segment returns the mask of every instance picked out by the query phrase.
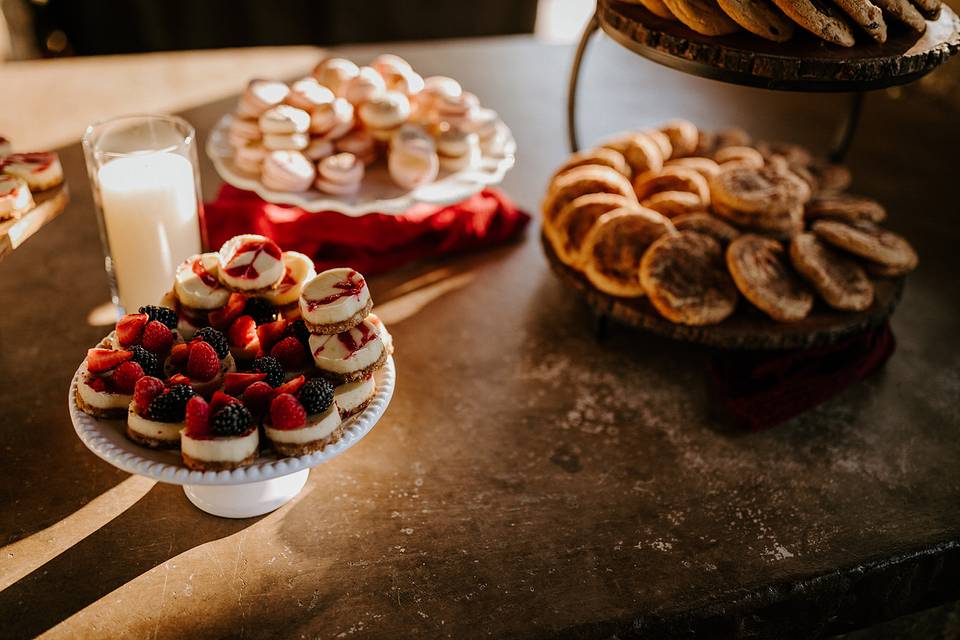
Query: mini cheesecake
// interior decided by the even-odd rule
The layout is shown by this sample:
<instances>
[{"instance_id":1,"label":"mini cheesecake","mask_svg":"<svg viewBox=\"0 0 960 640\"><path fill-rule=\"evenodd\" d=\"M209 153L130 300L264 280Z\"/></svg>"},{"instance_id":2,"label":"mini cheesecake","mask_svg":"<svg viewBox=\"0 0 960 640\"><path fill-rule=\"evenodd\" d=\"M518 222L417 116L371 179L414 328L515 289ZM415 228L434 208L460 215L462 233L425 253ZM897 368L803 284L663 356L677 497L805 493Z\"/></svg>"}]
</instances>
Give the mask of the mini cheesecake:
<instances>
[{"instance_id":1,"label":"mini cheesecake","mask_svg":"<svg viewBox=\"0 0 960 640\"><path fill-rule=\"evenodd\" d=\"M301 253L292 251L284 251L282 257L285 271L280 283L273 289L264 294L264 297L276 307L284 318L294 318L299 317L299 301L304 284L316 277L316 273L313 262L309 257Z\"/></svg>"},{"instance_id":2,"label":"mini cheesecake","mask_svg":"<svg viewBox=\"0 0 960 640\"><path fill-rule=\"evenodd\" d=\"M301 378L297 381L293 381L277 389L278 393L272 400L264 424L264 434L279 454L290 456L299 456L322 450L327 446L339 440L343 434L343 425L339 409L334 400L334 391L332 385L319 377L306 381Z\"/></svg>"},{"instance_id":3,"label":"mini cheesecake","mask_svg":"<svg viewBox=\"0 0 960 640\"><path fill-rule=\"evenodd\" d=\"M13 218L17 219L34 207L34 201L30 190L26 182L17 177L0 175L0 220Z\"/></svg>"},{"instance_id":4,"label":"mini cheesecake","mask_svg":"<svg viewBox=\"0 0 960 640\"><path fill-rule=\"evenodd\" d=\"M237 400L218 392L209 405L206 401L199 397L190 400L186 410L186 424L179 434L182 460L187 467L194 470L207 471L231 470L254 462L258 454L259 431L248 409Z\"/></svg>"},{"instance_id":5,"label":"mini cheesecake","mask_svg":"<svg viewBox=\"0 0 960 640\"><path fill-rule=\"evenodd\" d=\"M346 331L333 335L311 334L308 341L310 351L319 374L337 385L358 381L372 374L383 366L387 357L387 350L374 324L369 320L364 319L361 323Z\"/></svg>"},{"instance_id":6,"label":"mini cheesecake","mask_svg":"<svg viewBox=\"0 0 960 640\"><path fill-rule=\"evenodd\" d=\"M230 292L219 280L219 258L217 253L203 253L189 258L180 264L176 270L173 291L180 320L184 337L189 339L197 329L207 325L208 313L225 307L230 297Z\"/></svg>"},{"instance_id":7,"label":"mini cheesecake","mask_svg":"<svg viewBox=\"0 0 960 640\"><path fill-rule=\"evenodd\" d=\"M156 378L147 376L138 381L128 411L126 432L128 437L139 444L152 448L177 448L180 440L179 434L185 423L185 414L187 402L196 394L189 385L176 381L165 383Z\"/></svg>"},{"instance_id":8,"label":"mini cheesecake","mask_svg":"<svg viewBox=\"0 0 960 640\"><path fill-rule=\"evenodd\" d=\"M80 371L75 393L75 399L78 407L87 414L99 418L122 418L132 398L132 389L119 389L114 377L117 370L126 362L132 362L133 355L130 351L101 348L90 349Z\"/></svg>"},{"instance_id":9,"label":"mini cheesecake","mask_svg":"<svg viewBox=\"0 0 960 640\"><path fill-rule=\"evenodd\" d=\"M205 397L209 397L222 386L225 376L237 370L236 363L232 355L226 338L217 330L207 327L199 330L190 342L175 345L164 365L164 373L168 378L177 375L184 376L196 393Z\"/></svg>"},{"instance_id":10,"label":"mini cheesecake","mask_svg":"<svg viewBox=\"0 0 960 640\"><path fill-rule=\"evenodd\" d=\"M373 374L357 381L344 384L336 387L334 391L334 398L342 417L346 418L358 414L366 408L376 393L376 383Z\"/></svg>"},{"instance_id":11,"label":"mini cheesecake","mask_svg":"<svg viewBox=\"0 0 960 640\"><path fill-rule=\"evenodd\" d=\"M273 289L279 284L286 272L281 251L275 242L261 235L245 234L233 237L224 244L218 253L218 277L222 284L231 291L253 295L261 294Z\"/></svg>"},{"instance_id":12,"label":"mini cheesecake","mask_svg":"<svg viewBox=\"0 0 960 640\"><path fill-rule=\"evenodd\" d=\"M33 152L11 154L0 158L0 172L23 180L33 192L49 189L59 185L63 182L63 171L58 155L54 152Z\"/></svg>"},{"instance_id":13,"label":"mini cheesecake","mask_svg":"<svg viewBox=\"0 0 960 640\"><path fill-rule=\"evenodd\" d=\"M364 277L354 270L347 268L337 268L322 272L304 285L299 303L301 316L312 333L330 335L346 331L360 324L370 312L373 303Z\"/></svg>"}]
</instances>

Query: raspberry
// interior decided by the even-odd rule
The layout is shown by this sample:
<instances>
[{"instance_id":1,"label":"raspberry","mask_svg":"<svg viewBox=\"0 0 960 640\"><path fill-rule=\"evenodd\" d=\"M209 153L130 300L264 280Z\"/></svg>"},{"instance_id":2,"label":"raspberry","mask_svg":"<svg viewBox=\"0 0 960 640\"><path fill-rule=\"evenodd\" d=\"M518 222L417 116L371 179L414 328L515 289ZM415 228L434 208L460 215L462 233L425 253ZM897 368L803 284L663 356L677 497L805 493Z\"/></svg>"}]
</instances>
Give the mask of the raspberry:
<instances>
[{"instance_id":1,"label":"raspberry","mask_svg":"<svg viewBox=\"0 0 960 640\"><path fill-rule=\"evenodd\" d=\"M297 319L289 324L284 332L284 336L291 336L295 338L299 341L306 347L308 347L308 341L311 334L303 319Z\"/></svg>"},{"instance_id":2,"label":"raspberry","mask_svg":"<svg viewBox=\"0 0 960 640\"><path fill-rule=\"evenodd\" d=\"M134 345L130 350L133 355L132 360L141 365L146 375L154 376L159 378L163 377L162 363L157 356L139 345Z\"/></svg>"},{"instance_id":3,"label":"raspberry","mask_svg":"<svg viewBox=\"0 0 960 640\"><path fill-rule=\"evenodd\" d=\"M205 327L200 329L196 332L195 337L200 339L209 344L213 347L219 359L225 358L229 352L229 344L223 333L211 327Z\"/></svg>"},{"instance_id":4,"label":"raspberry","mask_svg":"<svg viewBox=\"0 0 960 640\"><path fill-rule=\"evenodd\" d=\"M287 326L287 321L283 319L260 325L257 329L257 333L259 340L261 350L265 353L269 353L272 348L283 336Z\"/></svg>"},{"instance_id":5,"label":"raspberry","mask_svg":"<svg viewBox=\"0 0 960 640\"><path fill-rule=\"evenodd\" d=\"M137 381L144 376L143 368L138 363L131 361L127 361L118 366L114 372L113 377L113 383L115 388L119 393L128 394L133 393Z\"/></svg>"},{"instance_id":6,"label":"raspberry","mask_svg":"<svg viewBox=\"0 0 960 640\"><path fill-rule=\"evenodd\" d=\"M261 381L253 383L244 390L243 395L243 401L255 415L262 415L266 412L275 393L275 391L268 383Z\"/></svg>"},{"instance_id":7,"label":"raspberry","mask_svg":"<svg viewBox=\"0 0 960 640\"><path fill-rule=\"evenodd\" d=\"M200 396L192 396L187 403L185 417L186 428L188 435L195 436L207 435L210 431L209 426L209 419L210 409L208 403Z\"/></svg>"},{"instance_id":8,"label":"raspberry","mask_svg":"<svg viewBox=\"0 0 960 640\"><path fill-rule=\"evenodd\" d=\"M266 378L266 374L262 373L238 373L232 372L226 374L224 380L224 390L227 394L235 396L241 395L246 388L255 382L261 381Z\"/></svg>"},{"instance_id":9,"label":"raspberry","mask_svg":"<svg viewBox=\"0 0 960 640\"><path fill-rule=\"evenodd\" d=\"M279 386L283 383L284 373L284 369L276 359L271 356L265 356L255 359L252 365L252 370L259 373L267 373L265 381L273 387Z\"/></svg>"},{"instance_id":10,"label":"raspberry","mask_svg":"<svg viewBox=\"0 0 960 640\"><path fill-rule=\"evenodd\" d=\"M190 378L202 381L208 381L213 379L220 370L220 362L214 349L208 343L201 341L191 343L186 370L187 374Z\"/></svg>"},{"instance_id":11,"label":"raspberry","mask_svg":"<svg viewBox=\"0 0 960 640\"><path fill-rule=\"evenodd\" d=\"M251 298L247 300L243 310L243 314L251 316L255 321L257 325L260 325L273 322L277 317L277 310L269 301L263 298Z\"/></svg>"},{"instance_id":12,"label":"raspberry","mask_svg":"<svg viewBox=\"0 0 960 640\"><path fill-rule=\"evenodd\" d=\"M304 408L294 396L285 393L276 396L272 401L270 407L271 427L281 430L290 430L302 427L306 421L307 414Z\"/></svg>"},{"instance_id":13,"label":"raspberry","mask_svg":"<svg viewBox=\"0 0 960 640\"><path fill-rule=\"evenodd\" d=\"M271 350L270 355L274 357L286 370L293 371L299 370L305 368L308 362L308 353L305 347L295 337L286 337L279 341Z\"/></svg>"},{"instance_id":14,"label":"raspberry","mask_svg":"<svg viewBox=\"0 0 960 640\"><path fill-rule=\"evenodd\" d=\"M146 314L127 314L120 319L116 326L116 335L121 346L129 346L138 343L143 330L149 319Z\"/></svg>"},{"instance_id":15,"label":"raspberry","mask_svg":"<svg viewBox=\"0 0 960 640\"><path fill-rule=\"evenodd\" d=\"M153 305L140 307L139 313L146 314L151 321L159 321L171 330L177 329L178 319L176 312L172 309L165 307Z\"/></svg>"},{"instance_id":16,"label":"raspberry","mask_svg":"<svg viewBox=\"0 0 960 640\"><path fill-rule=\"evenodd\" d=\"M160 395L164 389L164 384L160 379L150 376L145 376L138 379L134 386L134 401L140 412L145 413L153 399Z\"/></svg>"},{"instance_id":17,"label":"raspberry","mask_svg":"<svg viewBox=\"0 0 960 640\"><path fill-rule=\"evenodd\" d=\"M88 370L92 373L101 373L117 367L118 365L131 359L135 359L135 355L129 351L94 348L88 350L86 360Z\"/></svg>"},{"instance_id":18,"label":"raspberry","mask_svg":"<svg viewBox=\"0 0 960 640\"><path fill-rule=\"evenodd\" d=\"M153 320L148 323L144 329L141 340L142 347L155 354L164 355L170 350L174 339L172 331L166 325L157 320Z\"/></svg>"},{"instance_id":19,"label":"raspberry","mask_svg":"<svg viewBox=\"0 0 960 640\"><path fill-rule=\"evenodd\" d=\"M155 421L171 423L183 421L187 403L195 394L190 385L179 384L171 387L166 391L153 399L149 404L147 412L147 417Z\"/></svg>"},{"instance_id":20,"label":"raspberry","mask_svg":"<svg viewBox=\"0 0 960 640\"><path fill-rule=\"evenodd\" d=\"M95 391L100 392L108 392L108 386L106 378L91 375L87 378L86 383L89 387Z\"/></svg>"},{"instance_id":21,"label":"raspberry","mask_svg":"<svg viewBox=\"0 0 960 640\"><path fill-rule=\"evenodd\" d=\"M222 436L238 436L243 434L248 431L253 422L253 418L248 409L239 403L231 403L222 407L213 417L211 424L211 429L215 435Z\"/></svg>"},{"instance_id":22,"label":"raspberry","mask_svg":"<svg viewBox=\"0 0 960 640\"><path fill-rule=\"evenodd\" d=\"M312 378L306 382L301 389L298 397L308 414L313 415L327 410L333 402L334 398L334 388L331 383L321 378Z\"/></svg>"},{"instance_id":23,"label":"raspberry","mask_svg":"<svg viewBox=\"0 0 960 640\"><path fill-rule=\"evenodd\" d=\"M230 326L235 319L242 314L245 302L244 298L241 294L233 293L229 298L227 303L221 308L208 313L208 318L209 324L215 328L223 330Z\"/></svg>"}]
</instances>

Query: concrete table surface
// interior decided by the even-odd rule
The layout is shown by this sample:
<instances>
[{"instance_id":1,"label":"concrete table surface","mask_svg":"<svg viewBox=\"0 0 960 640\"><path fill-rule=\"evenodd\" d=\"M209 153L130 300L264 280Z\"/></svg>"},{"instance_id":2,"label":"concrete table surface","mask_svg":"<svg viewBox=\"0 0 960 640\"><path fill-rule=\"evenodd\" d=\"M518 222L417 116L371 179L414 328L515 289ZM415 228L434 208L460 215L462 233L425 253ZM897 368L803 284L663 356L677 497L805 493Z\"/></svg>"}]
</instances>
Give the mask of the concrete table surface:
<instances>
[{"instance_id":1,"label":"concrete table surface","mask_svg":"<svg viewBox=\"0 0 960 640\"><path fill-rule=\"evenodd\" d=\"M396 339L399 386L382 424L348 454L314 470L305 490L293 503L261 519L220 520L192 508L180 489L120 473L88 452L73 434L64 400L75 367L105 329L87 324L88 313L108 297L96 227L79 145L60 150L74 198L67 212L0 264L0 405L3 463L0 467L0 635L66 637L454 637L660 637L693 632L736 637L813 637L869 624L960 596L960 347L958 317L956 155L960 139L953 106L931 94L926 83L869 97L851 158L855 190L880 198L891 212L889 225L913 240L922 258L893 322L899 350L883 370L815 410L763 434L742 434L725 425L709 402L704 350L615 327L603 343L593 338L588 310L547 271L535 223L522 241L496 250L420 264L371 281L374 300ZM770 93L678 75L602 41L591 50L584 69L580 135L588 142L617 130L683 116L709 127L739 123L761 137L795 140L825 149L846 102L841 96ZM564 91L572 49L510 38L346 49L342 53L362 61L383 50L396 51L428 74L452 75L503 115L519 142L519 161L503 188L534 213L551 170L565 158ZM232 99L184 112L204 137ZM220 182L204 158L203 185L211 198Z\"/></svg>"}]
</instances>

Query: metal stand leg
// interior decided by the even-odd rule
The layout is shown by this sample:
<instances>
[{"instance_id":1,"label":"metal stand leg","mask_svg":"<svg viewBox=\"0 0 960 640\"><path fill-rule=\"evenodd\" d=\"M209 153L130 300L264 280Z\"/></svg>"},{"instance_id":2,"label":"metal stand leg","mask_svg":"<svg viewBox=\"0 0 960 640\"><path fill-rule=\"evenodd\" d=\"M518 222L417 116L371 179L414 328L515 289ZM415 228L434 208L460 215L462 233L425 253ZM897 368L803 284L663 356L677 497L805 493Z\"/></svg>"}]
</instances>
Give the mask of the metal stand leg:
<instances>
[{"instance_id":1,"label":"metal stand leg","mask_svg":"<svg viewBox=\"0 0 960 640\"><path fill-rule=\"evenodd\" d=\"M567 108L568 138L571 152L579 151L579 146L576 125L576 97L581 63L591 36L599 29L599 21L595 13L586 25L577 48L570 75L568 90Z\"/></svg>"},{"instance_id":2,"label":"metal stand leg","mask_svg":"<svg viewBox=\"0 0 960 640\"><path fill-rule=\"evenodd\" d=\"M844 160L848 152L857 128L865 96L864 92L851 93L851 99L850 108L845 121L838 131L831 151L828 156L832 162L838 163Z\"/></svg>"}]
</instances>

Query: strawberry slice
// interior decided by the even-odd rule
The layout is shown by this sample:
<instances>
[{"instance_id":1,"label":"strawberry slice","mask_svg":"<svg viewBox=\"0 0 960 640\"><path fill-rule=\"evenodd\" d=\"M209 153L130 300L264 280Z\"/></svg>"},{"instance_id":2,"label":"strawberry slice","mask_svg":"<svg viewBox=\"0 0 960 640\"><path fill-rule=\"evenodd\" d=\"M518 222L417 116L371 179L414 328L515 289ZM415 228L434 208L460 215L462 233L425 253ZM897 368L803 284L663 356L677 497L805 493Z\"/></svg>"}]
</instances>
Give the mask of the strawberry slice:
<instances>
[{"instance_id":1,"label":"strawberry slice","mask_svg":"<svg viewBox=\"0 0 960 640\"><path fill-rule=\"evenodd\" d=\"M306 379L304 375L300 375L296 377L276 388L276 394L287 393L294 396L305 383Z\"/></svg>"},{"instance_id":2,"label":"strawberry slice","mask_svg":"<svg viewBox=\"0 0 960 640\"><path fill-rule=\"evenodd\" d=\"M258 342L257 328L254 319L248 315L242 315L234 320L227 332L228 340L231 346L245 349L254 342Z\"/></svg>"},{"instance_id":3,"label":"strawberry slice","mask_svg":"<svg viewBox=\"0 0 960 640\"><path fill-rule=\"evenodd\" d=\"M88 350L86 359L88 370L92 373L101 373L114 368L120 364L133 358L133 353L128 351L94 348Z\"/></svg>"},{"instance_id":4,"label":"strawberry slice","mask_svg":"<svg viewBox=\"0 0 960 640\"><path fill-rule=\"evenodd\" d=\"M285 319L281 319L276 321L260 325L257 329L260 344L260 348L263 353L269 353L272 348L283 336L289 322Z\"/></svg>"},{"instance_id":5,"label":"strawberry slice","mask_svg":"<svg viewBox=\"0 0 960 640\"><path fill-rule=\"evenodd\" d=\"M181 367L185 365L188 359L189 351L189 345L186 343L180 343L173 346L170 355L170 361L174 366Z\"/></svg>"},{"instance_id":6,"label":"strawberry slice","mask_svg":"<svg viewBox=\"0 0 960 640\"><path fill-rule=\"evenodd\" d=\"M145 326L149 320L148 314L128 314L122 317L116 326L116 333L119 343L124 347L138 344Z\"/></svg>"},{"instance_id":7,"label":"strawberry slice","mask_svg":"<svg viewBox=\"0 0 960 640\"><path fill-rule=\"evenodd\" d=\"M264 380L268 375L264 373L237 373L227 373L224 380L224 391L228 394L234 396L240 396L252 383Z\"/></svg>"},{"instance_id":8,"label":"strawberry slice","mask_svg":"<svg viewBox=\"0 0 960 640\"><path fill-rule=\"evenodd\" d=\"M169 386L172 386L180 384L190 384L190 378L185 375L177 373L169 377L167 381Z\"/></svg>"},{"instance_id":9,"label":"strawberry slice","mask_svg":"<svg viewBox=\"0 0 960 640\"><path fill-rule=\"evenodd\" d=\"M209 324L215 328L222 330L230 326L233 321L242 314L246 301L243 295L234 292L222 308L209 312L208 317Z\"/></svg>"},{"instance_id":10,"label":"strawberry slice","mask_svg":"<svg viewBox=\"0 0 960 640\"><path fill-rule=\"evenodd\" d=\"M241 403L240 400L223 392L218 390L213 395L209 404L210 411L210 415L214 415L224 406L231 403Z\"/></svg>"}]
</instances>

